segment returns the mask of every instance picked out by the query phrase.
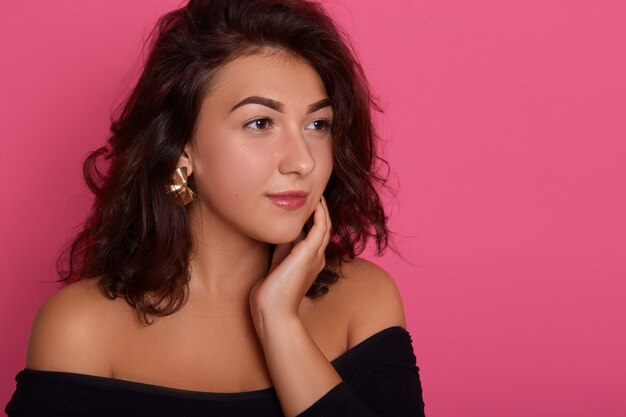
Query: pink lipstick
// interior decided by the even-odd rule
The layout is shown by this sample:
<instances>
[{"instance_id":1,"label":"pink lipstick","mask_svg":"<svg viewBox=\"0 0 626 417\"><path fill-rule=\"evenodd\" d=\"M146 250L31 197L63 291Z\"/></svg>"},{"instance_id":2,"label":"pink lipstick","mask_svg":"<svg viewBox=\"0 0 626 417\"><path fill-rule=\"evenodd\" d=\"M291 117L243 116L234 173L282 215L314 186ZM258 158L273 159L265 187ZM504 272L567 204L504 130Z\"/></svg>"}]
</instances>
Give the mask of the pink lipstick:
<instances>
[{"instance_id":1,"label":"pink lipstick","mask_svg":"<svg viewBox=\"0 0 626 417\"><path fill-rule=\"evenodd\" d=\"M308 194L307 192L299 191L285 191L285 192L266 194L266 197L274 204L282 208L289 210L295 210L303 206L306 202Z\"/></svg>"}]
</instances>

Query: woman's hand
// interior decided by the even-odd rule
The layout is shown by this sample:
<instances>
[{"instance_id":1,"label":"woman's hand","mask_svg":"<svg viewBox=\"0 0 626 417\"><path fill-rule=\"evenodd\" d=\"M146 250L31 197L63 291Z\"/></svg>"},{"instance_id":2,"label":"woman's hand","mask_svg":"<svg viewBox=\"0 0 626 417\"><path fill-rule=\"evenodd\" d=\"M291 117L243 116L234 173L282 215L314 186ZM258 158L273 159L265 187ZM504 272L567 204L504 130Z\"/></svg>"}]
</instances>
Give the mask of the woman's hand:
<instances>
[{"instance_id":1,"label":"woman's hand","mask_svg":"<svg viewBox=\"0 0 626 417\"><path fill-rule=\"evenodd\" d=\"M331 389L341 382L340 376L314 342L298 315L298 310L303 298L319 273L325 267L325 250L331 236L331 223L326 203L323 198L317 205L313 214L313 224L306 237L304 231L295 242L277 246L273 255L269 272L265 279L256 284L250 294L250 304L252 316L259 340L262 346L269 373L285 416L296 416L309 407Z\"/></svg>"},{"instance_id":2,"label":"woman's hand","mask_svg":"<svg viewBox=\"0 0 626 417\"><path fill-rule=\"evenodd\" d=\"M313 214L313 224L306 236L303 230L297 240L291 243L278 245L275 249L267 277L254 286L250 294L249 300L253 317L270 315L280 317L297 316L299 307L302 300L319 273L325 267L325 251L331 235L331 221L326 203L323 197L317 205Z\"/></svg>"}]
</instances>

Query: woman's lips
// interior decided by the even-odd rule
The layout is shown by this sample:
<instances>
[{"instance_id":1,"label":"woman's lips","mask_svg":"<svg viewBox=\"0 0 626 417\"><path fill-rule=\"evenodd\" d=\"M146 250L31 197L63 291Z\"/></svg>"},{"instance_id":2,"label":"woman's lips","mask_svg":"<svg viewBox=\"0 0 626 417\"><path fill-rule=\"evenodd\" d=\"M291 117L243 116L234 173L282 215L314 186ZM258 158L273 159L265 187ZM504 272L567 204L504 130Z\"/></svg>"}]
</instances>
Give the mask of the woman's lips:
<instances>
[{"instance_id":1,"label":"woman's lips","mask_svg":"<svg viewBox=\"0 0 626 417\"><path fill-rule=\"evenodd\" d=\"M295 210L301 207L305 204L307 199L308 193L304 192L296 191L288 191L279 193L266 194L266 197L274 204L282 208L290 210Z\"/></svg>"}]
</instances>

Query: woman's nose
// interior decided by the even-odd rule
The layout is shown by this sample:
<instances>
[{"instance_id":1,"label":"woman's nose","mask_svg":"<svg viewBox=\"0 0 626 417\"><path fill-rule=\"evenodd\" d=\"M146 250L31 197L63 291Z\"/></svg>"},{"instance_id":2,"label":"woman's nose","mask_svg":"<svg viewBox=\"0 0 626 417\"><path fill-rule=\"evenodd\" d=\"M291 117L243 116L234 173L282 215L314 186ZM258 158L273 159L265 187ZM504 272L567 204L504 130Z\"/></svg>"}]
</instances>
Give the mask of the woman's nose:
<instances>
[{"instance_id":1,"label":"woman's nose","mask_svg":"<svg viewBox=\"0 0 626 417\"><path fill-rule=\"evenodd\" d=\"M311 152L304 136L301 132L293 132L285 134L281 139L280 144L281 148L280 153L280 158L278 168L280 173L285 174L295 173L302 176L308 175L312 172L316 165L315 160Z\"/></svg>"}]
</instances>

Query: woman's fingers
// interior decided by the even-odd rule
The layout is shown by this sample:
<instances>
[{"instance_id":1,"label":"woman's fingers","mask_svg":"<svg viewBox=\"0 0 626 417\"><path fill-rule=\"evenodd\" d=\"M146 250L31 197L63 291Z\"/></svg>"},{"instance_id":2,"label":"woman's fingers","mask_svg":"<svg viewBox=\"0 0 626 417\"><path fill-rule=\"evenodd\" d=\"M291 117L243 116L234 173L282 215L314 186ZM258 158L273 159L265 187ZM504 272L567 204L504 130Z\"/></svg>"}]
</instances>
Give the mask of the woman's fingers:
<instances>
[{"instance_id":1,"label":"woman's fingers","mask_svg":"<svg viewBox=\"0 0 626 417\"><path fill-rule=\"evenodd\" d=\"M324 258L325 250L330 240L332 225L329 210L324 197L322 196L319 207L321 220L319 223L320 231L323 232L318 248L318 254Z\"/></svg>"},{"instance_id":2,"label":"woman's fingers","mask_svg":"<svg viewBox=\"0 0 626 417\"><path fill-rule=\"evenodd\" d=\"M306 236L301 235L296 241L292 242L292 246L286 245L278 245L273 256L270 272L282 262L290 252L294 253L294 256L299 257L308 253L315 257L315 262L325 262L325 250L331 235L331 226L330 217L326 203L322 196L316 207L312 216L312 224Z\"/></svg>"},{"instance_id":3,"label":"woman's fingers","mask_svg":"<svg viewBox=\"0 0 626 417\"><path fill-rule=\"evenodd\" d=\"M324 209L322 202L320 200L317 204L313 214L313 224L309 231L305 241L310 242L311 247L318 248L322 244L326 227L326 220L325 216Z\"/></svg>"},{"instance_id":4,"label":"woman's fingers","mask_svg":"<svg viewBox=\"0 0 626 417\"><path fill-rule=\"evenodd\" d=\"M321 247L320 246L321 255L324 256L325 250L330 240L332 228L332 224L328 207L325 199L322 195L322 201L325 215L326 225L324 238Z\"/></svg>"},{"instance_id":5,"label":"woman's fingers","mask_svg":"<svg viewBox=\"0 0 626 417\"><path fill-rule=\"evenodd\" d=\"M315 263L321 262L325 261L324 252L330 236L330 220L325 203L321 199L317 205L313 214L313 224L304 240L297 246L304 246L297 250L303 250L310 253L315 259Z\"/></svg>"},{"instance_id":6,"label":"woman's fingers","mask_svg":"<svg viewBox=\"0 0 626 417\"><path fill-rule=\"evenodd\" d=\"M312 216L312 225L307 233L303 231L297 239L290 243L276 245L271 261L267 279L259 283L252 295L252 303L258 308L276 311L283 309L290 311L296 311L311 284L325 265L325 250L330 238L330 218L325 201L322 199L316 206Z\"/></svg>"}]
</instances>

